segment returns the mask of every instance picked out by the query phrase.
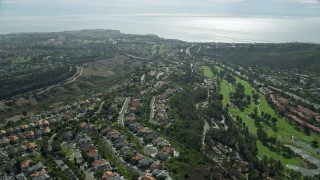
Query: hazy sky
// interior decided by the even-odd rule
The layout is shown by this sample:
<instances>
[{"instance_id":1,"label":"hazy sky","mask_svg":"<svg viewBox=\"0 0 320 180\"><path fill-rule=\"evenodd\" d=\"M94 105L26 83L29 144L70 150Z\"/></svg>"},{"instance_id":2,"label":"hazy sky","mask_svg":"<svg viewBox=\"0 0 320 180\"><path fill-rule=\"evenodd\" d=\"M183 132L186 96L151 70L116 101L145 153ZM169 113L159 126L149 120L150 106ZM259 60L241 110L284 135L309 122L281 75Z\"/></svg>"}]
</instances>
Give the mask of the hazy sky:
<instances>
[{"instance_id":1,"label":"hazy sky","mask_svg":"<svg viewBox=\"0 0 320 180\"><path fill-rule=\"evenodd\" d=\"M12 17L27 16L58 16L62 14L65 15L97 15L101 14L108 15L139 14L148 14L152 13L159 14L202 14L218 16L292 16L297 16L301 17L308 16L320 16L320 0L0 0L0 16Z\"/></svg>"}]
</instances>

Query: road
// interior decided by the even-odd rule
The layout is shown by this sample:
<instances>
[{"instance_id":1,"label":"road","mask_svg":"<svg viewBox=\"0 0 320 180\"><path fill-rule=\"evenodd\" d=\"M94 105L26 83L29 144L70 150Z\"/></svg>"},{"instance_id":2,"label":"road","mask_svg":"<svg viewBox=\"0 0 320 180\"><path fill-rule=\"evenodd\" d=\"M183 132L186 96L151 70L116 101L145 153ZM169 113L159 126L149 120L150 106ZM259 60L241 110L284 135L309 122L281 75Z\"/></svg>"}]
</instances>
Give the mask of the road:
<instances>
[{"instance_id":1,"label":"road","mask_svg":"<svg viewBox=\"0 0 320 180\"><path fill-rule=\"evenodd\" d=\"M141 84L144 84L145 80L145 76L147 75L143 74L141 77Z\"/></svg>"},{"instance_id":2,"label":"road","mask_svg":"<svg viewBox=\"0 0 320 180\"><path fill-rule=\"evenodd\" d=\"M54 159L54 160L58 167L60 167L62 171L63 171L71 178L69 179L76 180L78 179L75 175L73 171L61 160L59 159ZM53 134L55 135L52 135L48 141L48 149L51 153L52 149L52 144L54 139L57 134ZM54 156L53 158L55 158Z\"/></svg>"},{"instance_id":3,"label":"road","mask_svg":"<svg viewBox=\"0 0 320 180\"><path fill-rule=\"evenodd\" d=\"M56 83L58 84L52 85L38 93L37 94L39 95L53 88L60 86L60 83ZM81 73L72 80L65 83L63 84L68 84L75 81L76 79L82 75L83 68L81 68L80 72ZM79 69L78 65L77 67L77 72L74 74L77 74ZM38 90L33 90L36 91Z\"/></svg>"},{"instance_id":4,"label":"road","mask_svg":"<svg viewBox=\"0 0 320 180\"><path fill-rule=\"evenodd\" d=\"M157 80L159 80L159 78L165 73L163 72L159 72L156 77Z\"/></svg>"},{"instance_id":5,"label":"road","mask_svg":"<svg viewBox=\"0 0 320 180\"><path fill-rule=\"evenodd\" d=\"M79 75L75 77L71 80L63 84L68 84L73 82L82 75L83 71L83 68L82 67L78 67L77 65L77 73L75 74L78 74L79 68L81 69Z\"/></svg>"},{"instance_id":6,"label":"road","mask_svg":"<svg viewBox=\"0 0 320 180\"><path fill-rule=\"evenodd\" d=\"M188 56L192 58L193 57L191 53L190 52L190 48L191 48L196 44L192 44L191 46L186 49L186 56Z\"/></svg>"},{"instance_id":7,"label":"road","mask_svg":"<svg viewBox=\"0 0 320 180\"><path fill-rule=\"evenodd\" d=\"M288 164L287 165L288 168L301 172L304 176L314 176L318 174L320 174L320 160L312 156L307 150L290 145L285 145L288 147L297 154L298 154L304 159L316 165L317 165L318 168L316 169L309 169L303 168L296 166Z\"/></svg>"},{"instance_id":8,"label":"road","mask_svg":"<svg viewBox=\"0 0 320 180\"><path fill-rule=\"evenodd\" d=\"M200 52L202 46L201 45L197 51L198 52Z\"/></svg>"},{"instance_id":9,"label":"road","mask_svg":"<svg viewBox=\"0 0 320 180\"><path fill-rule=\"evenodd\" d=\"M56 159L54 160L58 167L60 167L62 171L63 171L69 176L71 180L78 180L78 179L72 170L61 160Z\"/></svg>"},{"instance_id":10,"label":"road","mask_svg":"<svg viewBox=\"0 0 320 180\"><path fill-rule=\"evenodd\" d=\"M104 100L100 105L99 108L95 113L95 114L99 114L100 113L105 102Z\"/></svg>"},{"instance_id":11,"label":"road","mask_svg":"<svg viewBox=\"0 0 320 180\"><path fill-rule=\"evenodd\" d=\"M137 173L141 176L143 176L147 173L145 172L144 172L138 169L136 169L129 165L122 159L119 157L116 151L112 146L111 143L107 140L108 139L104 137L104 141L106 142L108 148L111 149L113 156L118 159L119 163L120 161L122 165L128 169L129 169Z\"/></svg>"},{"instance_id":12,"label":"road","mask_svg":"<svg viewBox=\"0 0 320 180\"><path fill-rule=\"evenodd\" d=\"M127 54L127 56L137 59L148 60L148 58L138 57L133 55Z\"/></svg>"},{"instance_id":13,"label":"road","mask_svg":"<svg viewBox=\"0 0 320 180\"><path fill-rule=\"evenodd\" d=\"M66 146L70 148L73 152L73 153L70 157L69 159L72 160L75 158L76 158L78 164L80 164L80 169L84 172L86 179L87 180L95 180L94 176L93 176L91 171L89 171L91 170L86 168L84 163L81 163L84 161L80 152L75 146L75 144L66 144Z\"/></svg>"},{"instance_id":14,"label":"road","mask_svg":"<svg viewBox=\"0 0 320 180\"><path fill-rule=\"evenodd\" d=\"M156 125L158 125L160 124L155 121L154 120L154 107L155 97L153 97L150 103L150 110L151 108L150 115L149 122Z\"/></svg>"},{"instance_id":15,"label":"road","mask_svg":"<svg viewBox=\"0 0 320 180\"><path fill-rule=\"evenodd\" d=\"M36 94L38 94L39 95L55 87L61 86L60 85L59 83L58 85L54 85L50 86L44 90Z\"/></svg>"},{"instance_id":16,"label":"road","mask_svg":"<svg viewBox=\"0 0 320 180\"><path fill-rule=\"evenodd\" d=\"M52 151L52 145L51 145L56 135L55 133L52 137L51 135L51 137L48 141L48 150L51 151Z\"/></svg>"},{"instance_id":17,"label":"road","mask_svg":"<svg viewBox=\"0 0 320 180\"><path fill-rule=\"evenodd\" d=\"M123 120L125 112L127 111L128 107L128 103L130 102L131 98L132 97L127 97L125 100L125 101L119 114L118 120L118 124L119 123L124 126Z\"/></svg>"},{"instance_id":18,"label":"road","mask_svg":"<svg viewBox=\"0 0 320 180\"><path fill-rule=\"evenodd\" d=\"M207 121L203 119L204 123L204 125L202 137L202 149L205 153L205 138L207 133L210 128L210 127Z\"/></svg>"}]
</instances>

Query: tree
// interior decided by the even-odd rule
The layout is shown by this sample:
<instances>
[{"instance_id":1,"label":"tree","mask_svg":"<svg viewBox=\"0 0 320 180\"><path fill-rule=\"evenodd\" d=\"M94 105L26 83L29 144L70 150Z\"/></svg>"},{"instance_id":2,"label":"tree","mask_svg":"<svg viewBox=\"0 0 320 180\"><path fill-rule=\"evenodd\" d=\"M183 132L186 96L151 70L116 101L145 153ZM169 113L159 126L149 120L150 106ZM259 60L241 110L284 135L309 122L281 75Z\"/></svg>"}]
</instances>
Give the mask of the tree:
<instances>
[{"instance_id":1,"label":"tree","mask_svg":"<svg viewBox=\"0 0 320 180\"><path fill-rule=\"evenodd\" d=\"M306 135L309 136L311 135L310 129L305 125L304 124L303 128Z\"/></svg>"},{"instance_id":2,"label":"tree","mask_svg":"<svg viewBox=\"0 0 320 180\"><path fill-rule=\"evenodd\" d=\"M253 93L253 97L255 102L257 102L259 98L259 97L258 93Z\"/></svg>"},{"instance_id":3,"label":"tree","mask_svg":"<svg viewBox=\"0 0 320 180\"><path fill-rule=\"evenodd\" d=\"M319 142L317 140L313 140L312 143L312 147L317 148L319 147Z\"/></svg>"},{"instance_id":4,"label":"tree","mask_svg":"<svg viewBox=\"0 0 320 180\"><path fill-rule=\"evenodd\" d=\"M270 137L268 141L272 144L275 144L277 139L275 138L277 137Z\"/></svg>"},{"instance_id":5,"label":"tree","mask_svg":"<svg viewBox=\"0 0 320 180\"><path fill-rule=\"evenodd\" d=\"M25 116L27 116L27 112L26 111L22 111L22 115Z\"/></svg>"}]
</instances>

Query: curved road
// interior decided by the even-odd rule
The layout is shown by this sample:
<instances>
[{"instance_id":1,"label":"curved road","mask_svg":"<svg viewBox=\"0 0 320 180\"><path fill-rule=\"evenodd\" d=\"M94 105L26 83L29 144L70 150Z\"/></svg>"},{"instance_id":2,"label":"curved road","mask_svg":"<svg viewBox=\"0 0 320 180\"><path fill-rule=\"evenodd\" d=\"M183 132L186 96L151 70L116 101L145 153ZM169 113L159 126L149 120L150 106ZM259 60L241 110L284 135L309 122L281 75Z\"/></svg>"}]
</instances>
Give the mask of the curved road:
<instances>
[{"instance_id":1,"label":"curved road","mask_svg":"<svg viewBox=\"0 0 320 180\"><path fill-rule=\"evenodd\" d=\"M63 84L68 84L73 82L82 75L83 71L83 69L81 66L80 69L81 69L79 75L75 77L71 80ZM78 72L79 68L78 65L77 68L77 72ZM77 74L77 73L76 73L76 74Z\"/></svg>"},{"instance_id":2,"label":"curved road","mask_svg":"<svg viewBox=\"0 0 320 180\"><path fill-rule=\"evenodd\" d=\"M52 85L38 93L37 94L39 95L53 88L60 86L60 83L62 82L58 83L54 85ZM74 77L74 79L63 84L68 84L75 81L76 79L82 75L83 69L84 68L80 67L81 68L80 72L78 76ZM77 73L76 71L75 75L78 74L79 67L77 65ZM39 89L38 90L43 89L41 88ZM36 91L37 91L37 90L33 90Z\"/></svg>"}]
</instances>

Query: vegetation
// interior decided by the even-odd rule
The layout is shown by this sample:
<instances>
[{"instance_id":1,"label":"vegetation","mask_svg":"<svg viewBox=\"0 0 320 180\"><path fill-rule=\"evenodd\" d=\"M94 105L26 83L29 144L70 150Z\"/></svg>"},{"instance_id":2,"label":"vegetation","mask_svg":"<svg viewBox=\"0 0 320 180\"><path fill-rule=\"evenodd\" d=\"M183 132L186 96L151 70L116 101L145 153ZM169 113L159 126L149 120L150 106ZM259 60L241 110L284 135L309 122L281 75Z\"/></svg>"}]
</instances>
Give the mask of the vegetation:
<instances>
[{"instance_id":1,"label":"vegetation","mask_svg":"<svg viewBox=\"0 0 320 180\"><path fill-rule=\"evenodd\" d=\"M210 68L211 67L205 66L204 67L203 65L202 70L205 76L209 77L209 78L213 77L213 74Z\"/></svg>"}]
</instances>

